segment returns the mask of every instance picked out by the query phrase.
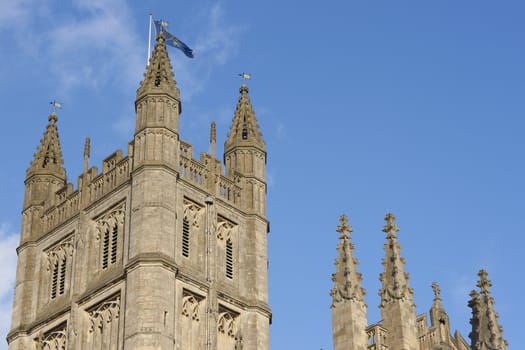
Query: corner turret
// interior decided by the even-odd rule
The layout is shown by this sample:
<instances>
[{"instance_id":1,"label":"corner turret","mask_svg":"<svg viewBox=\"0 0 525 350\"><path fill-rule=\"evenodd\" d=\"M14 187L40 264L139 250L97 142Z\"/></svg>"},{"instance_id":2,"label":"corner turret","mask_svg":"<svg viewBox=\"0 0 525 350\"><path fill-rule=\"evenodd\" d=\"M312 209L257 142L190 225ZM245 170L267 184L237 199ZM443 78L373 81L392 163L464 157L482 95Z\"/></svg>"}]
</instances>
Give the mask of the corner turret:
<instances>
[{"instance_id":1,"label":"corner turret","mask_svg":"<svg viewBox=\"0 0 525 350\"><path fill-rule=\"evenodd\" d=\"M262 216L266 215L266 208L260 204L266 202L266 148L265 143L262 137L248 93L249 90L247 86L243 84L240 89L240 95L227 139L224 145L224 160L227 176L232 177L239 175L245 179L244 192L244 205L253 212Z\"/></svg>"},{"instance_id":2,"label":"corner turret","mask_svg":"<svg viewBox=\"0 0 525 350\"><path fill-rule=\"evenodd\" d=\"M147 127L161 127L166 128L175 133L179 133L179 116L181 112L181 105L180 92L177 86L165 43L165 38L162 31L157 35L155 47L145 73L144 78L138 89L135 103L135 107L137 115L135 134Z\"/></svg>"},{"instance_id":3,"label":"corner turret","mask_svg":"<svg viewBox=\"0 0 525 350\"><path fill-rule=\"evenodd\" d=\"M164 32L160 32L157 37L155 47L140 86L137 91L137 95L135 103L136 115L136 122L134 146L134 161L133 168L136 169L146 164L167 166L176 172L178 168L179 140L179 118L181 111L180 93L175 81L165 42Z\"/></svg>"},{"instance_id":4,"label":"corner turret","mask_svg":"<svg viewBox=\"0 0 525 350\"><path fill-rule=\"evenodd\" d=\"M53 202L55 192L64 187L66 183L67 178L62 155L57 126L56 124L58 120L57 116L54 112L48 118L49 122L32 161L26 173L25 186L24 209L24 218L22 227L21 240L23 242L38 234L39 228L39 216L44 206L50 206Z\"/></svg>"}]
</instances>

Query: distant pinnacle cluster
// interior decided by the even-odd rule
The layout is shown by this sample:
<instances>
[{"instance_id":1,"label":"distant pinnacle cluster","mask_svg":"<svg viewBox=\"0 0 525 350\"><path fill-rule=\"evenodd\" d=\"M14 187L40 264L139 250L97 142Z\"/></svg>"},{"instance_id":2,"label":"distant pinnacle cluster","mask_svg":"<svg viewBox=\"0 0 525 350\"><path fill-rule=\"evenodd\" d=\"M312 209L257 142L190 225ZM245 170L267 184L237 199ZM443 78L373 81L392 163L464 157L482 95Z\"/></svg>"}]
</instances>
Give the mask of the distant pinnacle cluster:
<instances>
[{"instance_id":1,"label":"distant pinnacle cluster","mask_svg":"<svg viewBox=\"0 0 525 350\"><path fill-rule=\"evenodd\" d=\"M437 282L432 283L434 299L430 312L430 327L428 323L426 314L417 315L413 298L414 292L409 286L409 275L405 270L405 260L401 255L401 248L396 235L399 230L393 214L389 213L385 217L385 224L382 231L386 233L387 241L384 246L385 256L382 262L385 270L379 275L382 286L379 292L382 321L368 326L366 311L367 307L363 297L365 293L361 286L362 275L357 272L357 261L353 254L354 249L348 233L352 231L346 215L341 216L336 231L340 233L340 241L337 246L338 256L335 262L336 271L332 276L334 286L330 294L332 298L332 323L334 350L507 350L507 344L502 335L503 330L498 321L498 316L494 309L494 301L490 294L491 283L487 278L488 273L484 270L480 271L477 285L481 292L471 291L471 299L468 304L472 309L470 344L456 331L452 336L448 316L444 309L440 295L441 291ZM360 291L359 296L348 291Z\"/></svg>"}]
</instances>

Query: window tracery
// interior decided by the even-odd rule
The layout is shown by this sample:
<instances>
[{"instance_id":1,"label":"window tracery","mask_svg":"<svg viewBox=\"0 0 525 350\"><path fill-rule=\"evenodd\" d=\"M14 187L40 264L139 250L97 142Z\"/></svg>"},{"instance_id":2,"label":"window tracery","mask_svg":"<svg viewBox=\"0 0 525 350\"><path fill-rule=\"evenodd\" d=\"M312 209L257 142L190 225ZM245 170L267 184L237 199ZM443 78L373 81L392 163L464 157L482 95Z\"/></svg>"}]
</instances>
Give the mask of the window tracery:
<instances>
[{"instance_id":1,"label":"window tracery","mask_svg":"<svg viewBox=\"0 0 525 350\"><path fill-rule=\"evenodd\" d=\"M102 270L106 270L115 265L116 265L121 254L121 246L124 229L125 213L125 207L123 203L122 205L96 221L96 238L99 243L99 268Z\"/></svg>"},{"instance_id":2,"label":"window tracery","mask_svg":"<svg viewBox=\"0 0 525 350\"><path fill-rule=\"evenodd\" d=\"M70 272L73 253L74 248L73 247L72 237L70 237L56 245L47 252L47 270L49 273L49 297L53 300L65 294L69 286Z\"/></svg>"}]
</instances>

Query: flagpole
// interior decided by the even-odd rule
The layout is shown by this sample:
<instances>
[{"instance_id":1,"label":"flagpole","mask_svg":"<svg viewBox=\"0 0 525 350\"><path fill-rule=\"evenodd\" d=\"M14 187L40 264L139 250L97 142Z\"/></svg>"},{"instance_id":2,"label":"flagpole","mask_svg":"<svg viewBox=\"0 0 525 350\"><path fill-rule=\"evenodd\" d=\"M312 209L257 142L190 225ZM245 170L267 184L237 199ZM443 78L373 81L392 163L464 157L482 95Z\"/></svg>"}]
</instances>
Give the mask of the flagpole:
<instances>
[{"instance_id":1,"label":"flagpole","mask_svg":"<svg viewBox=\"0 0 525 350\"><path fill-rule=\"evenodd\" d=\"M149 65L149 61L151 57L151 43L152 25L152 15L150 12L149 17L149 28L148 45L148 50L147 61L147 65Z\"/></svg>"}]
</instances>

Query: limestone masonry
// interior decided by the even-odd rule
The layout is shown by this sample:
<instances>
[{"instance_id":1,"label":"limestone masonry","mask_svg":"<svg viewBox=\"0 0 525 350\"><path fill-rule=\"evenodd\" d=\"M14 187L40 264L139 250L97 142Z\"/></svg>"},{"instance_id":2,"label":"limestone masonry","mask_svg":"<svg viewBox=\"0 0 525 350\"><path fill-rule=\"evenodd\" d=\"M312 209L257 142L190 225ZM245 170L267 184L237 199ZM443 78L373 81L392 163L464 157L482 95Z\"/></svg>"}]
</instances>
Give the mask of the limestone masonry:
<instances>
[{"instance_id":1,"label":"limestone masonry","mask_svg":"<svg viewBox=\"0 0 525 350\"><path fill-rule=\"evenodd\" d=\"M192 145L179 138L181 99L161 32L135 99L136 123L134 138L127 146L127 156L118 150L103 161L101 172L95 166L89 167L90 143L86 138L83 173L78 177L77 190L67 181L57 127L58 116L53 113L26 175L22 221L11 328L7 338L10 350L114 350L118 349L237 350L268 350L271 312L268 302L268 271L267 236L270 227L266 215L266 148L248 94L248 87L243 85L224 149L224 174L221 161L216 158L216 131L213 122L210 131L211 154L203 153L195 160ZM380 305L383 320L379 324L367 325L367 308L350 237L351 228L343 215L337 230L340 236L332 296L334 350L435 350L439 349L506 350L485 271L480 271L479 292L472 292L472 347L459 334L451 335L448 317L442 305L438 285L434 284L435 299L430 311L430 327L426 315L416 316L412 290L408 285L393 215L387 214L384 231L387 235Z\"/></svg>"}]
</instances>

